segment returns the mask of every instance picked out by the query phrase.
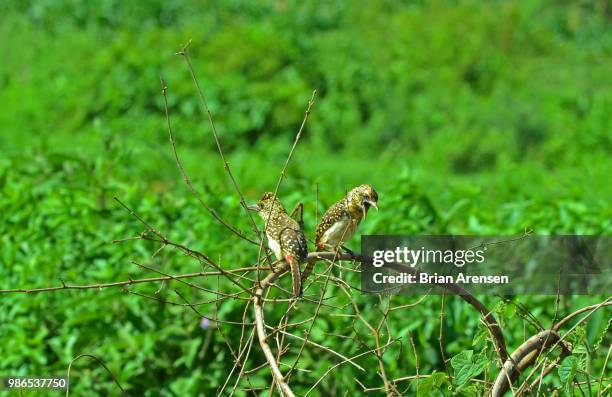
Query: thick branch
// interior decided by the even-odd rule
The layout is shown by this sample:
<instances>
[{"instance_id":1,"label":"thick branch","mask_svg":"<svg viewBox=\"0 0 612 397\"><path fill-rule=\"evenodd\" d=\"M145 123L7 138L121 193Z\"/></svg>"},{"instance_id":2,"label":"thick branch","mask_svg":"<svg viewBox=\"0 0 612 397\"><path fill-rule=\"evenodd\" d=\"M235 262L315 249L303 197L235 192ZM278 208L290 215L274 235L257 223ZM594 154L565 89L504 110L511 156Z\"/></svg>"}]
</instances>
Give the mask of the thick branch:
<instances>
[{"instance_id":1,"label":"thick branch","mask_svg":"<svg viewBox=\"0 0 612 397\"><path fill-rule=\"evenodd\" d=\"M551 330L545 330L535 335L519 346L508 361L506 361L495 382L492 391L492 397L501 397L508 389L512 381L516 380L521 372L530 366L534 364L539 356L546 351L551 351L558 345L562 347L562 352L553 363L543 370L539 377L530 384L532 388L539 384L545 376L551 372L563 359L571 354L571 345L563 340L579 324L584 321L597 310L602 307L610 305L612 297L608 297L606 300L598 304L585 307L578 310L570 314L554 325ZM583 318L569 331L562 337L556 332L568 323L573 318L585 312L589 312L589 314ZM535 368L525 380L517 395L519 395L529 379L535 370Z\"/></svg>"},{"instance_id":2,"label":"thick branch","mask_svg":"<svg viewBox=\"0 0 612 397\"><path fill-rule=\"evenodd\" d=\"M253 305L255 313L255 318L258 340L264 354L274 377L274 381L282 392L287 397L295 397L295 395L285 380L281 372L277 361L267 341L268 337L266 331L263 309L264 299L264 295L273 282L288 270L289 266L287 263L283 263L276 271L266 276L261 282L259 288L257 288L253 297Z\"/></svg>"},{"instance_id":3,"label":"thick branch","mask_svg":"<svg viewBox=\"0 0 612 397\"><path fill-rule=\"evenodd\" d=\"M494 383L491 393L491 397L502 397L508 390L511 383L515 381L523 370L531 366L542 353L556 344L560 339L559 335L554 331L550 330L544 330L533 336L519 346L505 362ZM561 344L566 354L569 354L569 345Z\"/></svg>"}]
</instances>

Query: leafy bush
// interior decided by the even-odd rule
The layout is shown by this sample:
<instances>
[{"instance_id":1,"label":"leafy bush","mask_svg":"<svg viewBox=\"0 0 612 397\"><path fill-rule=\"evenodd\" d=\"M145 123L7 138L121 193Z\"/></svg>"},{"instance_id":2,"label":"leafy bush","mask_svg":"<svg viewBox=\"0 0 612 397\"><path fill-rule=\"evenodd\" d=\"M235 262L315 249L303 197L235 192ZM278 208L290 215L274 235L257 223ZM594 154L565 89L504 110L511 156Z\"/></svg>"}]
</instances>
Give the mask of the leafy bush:
<instances>
[{"instance_id":1,"label":"leafy bush","mask_svg":"<svg viewBox=\"0 0 612 397\"><path fill-rule=\"evenodd\" d=\"M7 54L0 65L0 248L0 288L30 288L66 284L90 284L157 276L131 263L144 263L172 274L200 271L187 257L167 249L152 258L157 246L140 242L112 243L116 239L140 234L144 227L112 200L115 195L172 238L221 260L226 267L252 264L258 252L233 238L190 196L176 169L165 130L159 75L168 79L170 109L184 166L208 204L243 231L251 230L224 171L185 64L173 54L190 39L193 63L212 109L226 154L248 200L254 200L275 185L313 89L318 89L315 107L279 193L288 208L303 200L307 234L314 234L317 187L322 211L352 186L368 180L380 192L380 212L368 217L360 233L519 234L528 227L541 234L608 234L612 231L609 176L612 171L612 95L609 72L612 56L612 34L606 2L502 1L316 2L168 1L63 0L0 3L0 53ZM212 395L233 367L233 358L217 328L201 326L198 316L184 307L161 303L136 294L180 302L173 289L191 299L196 294L183 284L93 290L3 295L0 304L0 374L64 374L71 359L84 352L99 355L133 396ZM483 392L470 378L481 375L485 357L491 366L494 351L479 320L462 301L446 297L447 313L443 326L451 368L445 367L438 348L440 297L430 297L393 322L394 334L413 339L420 356L420 372L433 375L419 382L419 395L453 395L460 387L467 396ZM487 296L485 304L496 309L511 349L523 341L526 323L517 306L524 305L545 323L554 317L554 297L516 297L508 302ZM74 395L117 395L117 388L103 368L84 359L74 365ZM578 345L587 346L591 374L601 374L610 312L593 314ZM378 385L377 375L342 366L317 391L322 395L362 392L352 379L357 376L366 385ZM571 393L571 379L584 380L587 354L563 362L550 384ZM313 331L313 340L324 341L330 335L352 332L337 316L323 315ZM413 374L417 361L404 345L400 360L389 354L383 358L393 374ZM318 375L328 370L329 361L306 351L301 364ZM599 301L598 297L574 297L561 300L563 313ZM242 307L227 301L218 310L225 320L242 321ZM359 351L352 341L329 338L331 347L348 355ZM296 389L304 393L312 384L311 374L295 374ZM269 378L260 371L251 377L254 386L267 387ZM223 329L226 338L240 339L239 328ZM379 302L372 297L363 312L374 311ZM398 297L396 303L412 303L420 297ZM356 284L356 275L342 275ZM407 393L416 394L416 382Z\"/></svg>"}]
</instances>

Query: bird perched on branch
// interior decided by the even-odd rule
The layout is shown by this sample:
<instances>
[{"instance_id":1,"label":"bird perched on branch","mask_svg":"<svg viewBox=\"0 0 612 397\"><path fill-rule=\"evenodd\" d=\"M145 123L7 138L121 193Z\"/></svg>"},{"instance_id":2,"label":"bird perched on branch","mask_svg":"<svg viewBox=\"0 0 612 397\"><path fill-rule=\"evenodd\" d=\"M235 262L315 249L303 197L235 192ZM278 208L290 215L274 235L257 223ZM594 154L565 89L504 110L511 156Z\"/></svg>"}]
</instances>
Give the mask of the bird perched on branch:
<instances>
[{"instance_id":1,"label":"bird perched on branch","mask_svg":"<svg viewBox=\"0 0 612 397\"><path fill-rule=\"evenodd\" d=\"M378 200L378 193L369 185L365 184L357 187L348 192L345 197L340 200L330 207L325 213L316 229L316 243L317 249L322 250L336 249L353 236L362 220L367 214L370 207L374 207L378 210L377 204Z\"/></svg>"},{"instance_id":2,"label":"bird perched on branch","mask_svg":"<svg viewBox=\"0 0 612 397\"><path fill-rule=\"evenodd\" d=\"M316 229L316 246L319 251L331 250L338 251L344 242L348 240L353 236L362 220L367 214L370 207L374 207L378 211L378 194L370 185L364 184L351 190L340 200L334 204L326 211ZM310 275L314 263L309 263L303 273L302 282Z\"/></svg>"},{"instance_id":3,"label":"bird perched on branch","mask_svg":"<svg viewBox=\"0 0 612 397\"><path fill-rule=\"evenodd\" d=\"M291 270L294 298L302 296L301 277L299 265L308 255L307 241L298 223L287 214L285 208L278 198L275 198L273 193L267 191L258 203L247 207L250 210L257 211L265 223L265 230L268 241L268 246L274 253L278 260L285 260L289 265Z\"/></svg>"}]
</instances>

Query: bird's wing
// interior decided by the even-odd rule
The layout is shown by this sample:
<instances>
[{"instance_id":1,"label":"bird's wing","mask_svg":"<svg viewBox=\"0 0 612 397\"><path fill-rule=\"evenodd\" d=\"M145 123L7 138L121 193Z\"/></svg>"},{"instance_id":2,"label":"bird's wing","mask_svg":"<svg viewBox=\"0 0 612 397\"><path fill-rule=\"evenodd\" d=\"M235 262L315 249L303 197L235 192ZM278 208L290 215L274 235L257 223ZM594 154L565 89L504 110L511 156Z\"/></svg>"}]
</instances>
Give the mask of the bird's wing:
<instances>
[{"instance_id":1,"label":"bird's wing","mask_svg":"<svg viewBox=\"0 0 612 397\"><path fill-rule=\"evenodd\" d=\"M338 220L342 218L346 209L346 204L345 197L334 204L326 211L316 229L316 243L318 244L320 240L323 236L326 231Z\"/></svg>"},{"instance_id":2,"label":"bird's wing","mask_svg":"<svg viewBox=\"0 0 612 397\"><path fill-rule=\"evenodd\" d=\"M307 240L298 223L286 214L283 223L287 226L280 232L280 239L283 249L289 249L301 260L305 259L308 254Z\"/></svg>"}]
</instances>

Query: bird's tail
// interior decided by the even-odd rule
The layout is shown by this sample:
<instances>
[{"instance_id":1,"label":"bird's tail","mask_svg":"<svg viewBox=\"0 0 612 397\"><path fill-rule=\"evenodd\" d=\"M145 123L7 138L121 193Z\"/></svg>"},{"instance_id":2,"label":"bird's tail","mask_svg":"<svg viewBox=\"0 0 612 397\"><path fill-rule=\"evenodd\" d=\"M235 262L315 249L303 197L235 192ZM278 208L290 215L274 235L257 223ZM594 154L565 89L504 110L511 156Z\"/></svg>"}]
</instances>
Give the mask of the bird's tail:
<instances>
[{"instance_id":1,"label":"bird's tail","mask_svg":"<svg viewBox=\"0 0 612 397\"><path fill-rule=\"evenodd\" d=\"M298 298L302 296L302 277L300 272L299 263L295 258L288 258L288 262L290 267L292 279L292 283L293 293L294 298Z\"/></svg>"}]
</instances>

